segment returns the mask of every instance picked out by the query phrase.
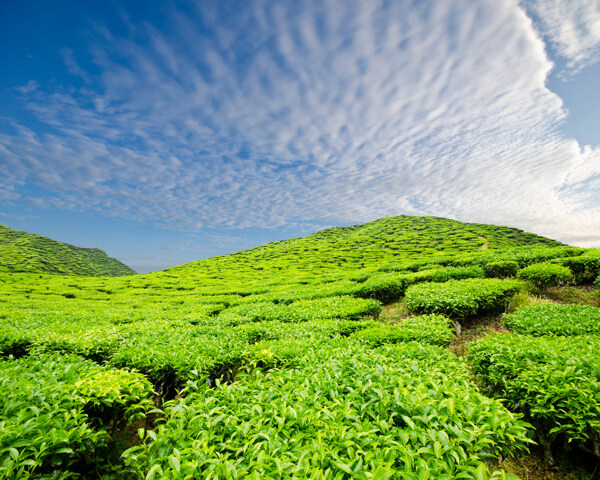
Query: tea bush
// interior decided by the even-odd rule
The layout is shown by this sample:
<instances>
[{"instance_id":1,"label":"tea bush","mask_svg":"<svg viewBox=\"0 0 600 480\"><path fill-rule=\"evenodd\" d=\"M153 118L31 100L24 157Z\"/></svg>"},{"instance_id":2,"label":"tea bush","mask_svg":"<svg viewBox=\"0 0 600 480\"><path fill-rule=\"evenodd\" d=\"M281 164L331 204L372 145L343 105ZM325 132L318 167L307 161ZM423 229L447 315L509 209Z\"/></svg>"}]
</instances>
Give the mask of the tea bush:
<instances>
[{"instance_id":1,"label":"tea bush","mask_svg":"<svg viewBox=\"0 0 600 480\"><path fill-rule=\"evenodd\" d=\"M371 276L364 282L360 284L354 289L353 294L358 297L375 299L385 304L390 303L399 299L403 296L407 285L406 279L395 273L389 273L385 274L378 274Z\"/></svg>"},{"instance_id":2,"label":"tea bush","mask_svg":"<svg viewBox=\"0 0 600 480\"><path fill-rule=\"evenodd\" d=\"M441 315L426 315L407 318L398 324L379 325L369 328L363 329L351 335L351 338L365 342L373 346L378 346L384 344L411 341L417 341L422 343L442 346L446 346L451 342L454 337L454 333L451 320Z\"/></svg>"},{"instance_id":3,"label":"tea bush","mask_svg":"<svg viewBox=\"0 0 600 480\"><path fill-rule=\"evenodd\" d=\"M490 278L503 278L514 277L519 269L519 265L518 262L510 260L504 260L500 261L490 262L483 265L483 269L485 274L485 277Z\"/></svg>"},{"instance_id":4,"label":"tea bush","mask_svg":"<svg viewBox=\"0 0 600 480\"><path fill-rule=\"evenodd\" d=\"M122 370L111 370L74 356L51 354L27 356L17 360L7 359L0 362L0 477L26 479L40 472L56 472L69 471L73 466L93 470L97 468L94 463L99 450L107 446L110 439L108 427L114 422L132 420L152 406L151 397L152 387L142 375Z\"/></svg>"},{"instance_id":5,"label":"tea bush","mask_svg":"<svg viewBox=\"0 0 600 480\"><path fill-rule=\"evenodd\" d=\"M505 315L503 319L504 324L511 330L517 333L539 336L546 335L566 336L596 334L600 334L600 309L592 306L578 305L563 305L550 303L548 304L536 305L522 308L513 313Z\"/></svg>"},{"instance_id":6,"label":"tea bush","mask_svg":"<svg viewBox=\"0 0 600 480\"><path fill-rule=\"evenodd\" d=\"M405 302L411 311L422 314L440 314L458 318L464 318L486 313L491 313L503 311L511 296L524 287L521 282L496 279L468 279L466 280L454 280L443 283L427 283L410 286L406 291Z\"/></svg>"},{"instance_id":7,"label":"tea bush","mask_svg":"<svg viewBox=\"0 0 600 480\"><path fill-rule=\"evenodd\" d=\"M517 272L517 278L522 280L529 281L539 289L544 290L550 287L568 283L574 278L569 268L550 263L536 263L522 269Z\"/></svg>"},{"instance_id":8,"label":"tea bush","mask_svg":"<svg viewBox=\"0 0 600 480\"><path fill-rule=\"evenodd\" d=\"M577 284L591 283L600 273L600 250L598 249L587 251L580 256L563 258L559 259L560 264L570 269L573 273Z\"/></svg>"},{"instance_id":9,"label":"tea bush","mask_svg":"<svg viewBox=\"0 0 600 480\"><path fill-rule=\"evenodd\" d=\"M535 425L539 443L544 447L547 460L552 461L551 445L561 436L569 442L575 441L600 455L600 384L598 373L600 362L600 337L594 336L564 337L536 337L508 334L483 338L470 345L468 357L476 374L486 383L494 394L504 399L511 410L524 413L526 419Z\"/></svg>"},{"instance_id":10,"label":"tea bush","mask_svg":"<svg viewBox=\"0 0 600 480\"><path fill-rule=\"evenodd\" d=\"M365 316L378 316L381 310L381 303L375 300L356 298L344 296L342 297L328 297L311 300L300 300L287 305L268 303L251 304L236 306L222 312L219 318L230 323L240 323L244 322L267 321L299 322L317 319L326 319L341 318L358 320Z\"/></svg>"}]
</instances>

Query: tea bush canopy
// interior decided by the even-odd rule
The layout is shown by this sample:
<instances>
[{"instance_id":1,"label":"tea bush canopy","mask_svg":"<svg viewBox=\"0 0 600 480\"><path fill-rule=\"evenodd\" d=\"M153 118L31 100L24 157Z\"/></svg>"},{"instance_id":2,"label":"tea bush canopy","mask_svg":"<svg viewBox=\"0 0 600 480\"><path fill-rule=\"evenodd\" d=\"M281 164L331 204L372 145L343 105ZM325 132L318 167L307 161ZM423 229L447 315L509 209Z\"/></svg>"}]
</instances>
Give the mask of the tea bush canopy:
<instances>
[{"instance_id":1,"label":"tea bush canopy","mask_svg":"<svg viewBox=\"0 0 600 480\"><path fill-rule=\"evenodd\" d=\"M522 269L517 272L517 278L531 282L532 284L541 289L546 289L546 288L568 283L574 278L570 268L551 263L536 263Z\"/></svg>"}]
</instances>

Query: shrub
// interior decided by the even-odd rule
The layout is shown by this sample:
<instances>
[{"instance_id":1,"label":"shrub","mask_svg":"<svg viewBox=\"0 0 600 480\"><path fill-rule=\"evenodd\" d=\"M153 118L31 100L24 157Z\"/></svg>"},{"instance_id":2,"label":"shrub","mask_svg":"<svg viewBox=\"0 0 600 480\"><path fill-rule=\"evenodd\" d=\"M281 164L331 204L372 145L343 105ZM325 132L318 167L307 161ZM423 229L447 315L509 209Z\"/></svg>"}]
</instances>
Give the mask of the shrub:
<instances>
[{"instance_id":1,"label":"shrub","mask_svg":"<svg viewBox=\"0 0 600 480\"><path fill-rule=\"evenodd\" d=\"M381 311L381 303L377 300L357 298L346 296L335 296L309 300L300 300L288 305L268 303L244 304L225 310L217 317L218 321L231 325L235 325L243 323L263 321L300 322L321 319L341 319L358 320L366 316L372 316L377 317Z\"/></svg>"},{"instance_id":2,"label":"shrub","mask_svg":"<svg viewBox=\"0 0 600 480\"><path fill-rule=\"evenodd\" d=\"M560 265L549 263L537 263L522 269L517 273L517 278L531 282L534 285L539 289L544 290L550 287L568 283L574 278L569 268Z\"/></svg>"},{"instance_id":3,"label":"shrub","mask_svg":"<svg viewBox=\"0 0 600 480\"><path fill-rule=\"evenodd\" d=\"M505 409L500 402L485 397L468 381L462 364L445 349L410 343L375 349L352 342L308 351L294 368L256 374L230 384L217 384L212 390L199 384L186 396L167 404L165 421L139 445L124 453L127 465L148 480L159 478L320 478L325 479L360 478L415 478L491 478L486 461L524 449L528 442L525 425Z\"/></svg>"},{"instance_id":4,"label":"shrub","mask_svg":"<svg viewBox=\"0 0 600 480\"><path fill-rule=\"evenodd\" d=\"M559 260L561 265L569 268L574 274L576 284L591 283L596 276L600 275L600 250L596 249L594 250L590 250L579 256L575 257L562 258Z\"/></svg>"},{"instance_id":5,"label":"shrub","mask_svg":"<svg viewBox=\"0 0 600 480\"><path fill-rule=\"evenodd\" d=\"M405 275L408 283L411 284L423 282L435 282L442 283L451 280L457 280L471 278L480 278L484 276L484 273L482 268L478 266L464 266L460 267L447 267L424 270L417 272Z\"/></svg>"},{"instance_id":6,"label":"shrub","mask_svg":"<svg viewBox=\"0 0 600 480\"><path fill-rule=\"evenodd\" d=\"M441 314L459 318L464 318L486 313L496 313L504 310L511 296L524 287L521 282L495 279L468 279L464 280L454 280L444 283L429 283L414 285L407 289L405 301L409 309L415 313L430 314Z\"/></svg>"},{"instance_id":7,"label":"shrub","mask_svg":"<svg viewBox=\"0 0 600 480\"><path fill-rule=\"evenodd\" d=\"M517 333L539 336L544 335L569 336L592 334L600 334L600 309L595 307L582 305L563 305L551 303L525 307L503 317L503 321L508 328Z\"/></svg>"},{"instance_id":8,"label":"shrub","mask_svg":"<svg viewBox=\"0 0 600 480\"><path fill-rule=\"evenodd\" d=\"M390 303L399 299L403 296L406 288L406 280L401 276L394 273L378 274L372 276L358 286L354 291L354 295L358 297L375 299L385 304Z\"/></svg>"},{"instance_id":9,"label":"shrub","mask_svg":"<svg viewBox=\"0 0 600 480\"><path fill-rule=\"evenodd\" d=\"M389 343L395 343L411 341L416 341L422 343L442 346L446 346L450 343L454 336L451 320L445 316L439 315L428 315L426 316L417 316L405 319L401 323L397 324L384 325L384 324L361 330L351 335L351 338L365 342L373 346L377 346Z\"/></svg>"},{"instance_id":10,"label":"shrub","mask_svg":"<svg viewBox=\"0 0 600 480\"><path fill-rule=\"evenodd\" d=\"M563 337L536 337L508 334L484 338L470 344L468 358L477 374L494 394L506 400L509 409L526 414L525 418L536 426L538 441L543 447L547 461L552 462L551 445L561 437L569 442L574 441L582 445L591 444L591 449L600 454L600 383L596 366L600 363L600 340L597 336Z\"/></svg>"},{"instance_id":11,"label":"shrub","mask_svg":"<svg viewBox=\"0 0 600 480\"><path fill-rule=\"evenodd\" d=\"M105 368L76 356L61 356L54 353L38 356L27 356L17 360L11 359L0 361L0 477L25 479L42 472L55 470L56 478L76 464L81 468L101 455L100 448L106 448L110 438L108 427L113 431L124 426L119 420L132 420L151 406L151 385L142 375L126 371Z\"/></svg>"},{"instance_id":12,"label":"shrub","mask_svg":"<svg viewBox=\"0 0 600 480\"><path fill-rule=\"evenodd\" d=\"M507 260L502 261L497 261L488 263L483 265L483 269L486 277L489 278L506 278L515 276L519 268L519 264L515 261Z\"/></svg>"}]
</instances>

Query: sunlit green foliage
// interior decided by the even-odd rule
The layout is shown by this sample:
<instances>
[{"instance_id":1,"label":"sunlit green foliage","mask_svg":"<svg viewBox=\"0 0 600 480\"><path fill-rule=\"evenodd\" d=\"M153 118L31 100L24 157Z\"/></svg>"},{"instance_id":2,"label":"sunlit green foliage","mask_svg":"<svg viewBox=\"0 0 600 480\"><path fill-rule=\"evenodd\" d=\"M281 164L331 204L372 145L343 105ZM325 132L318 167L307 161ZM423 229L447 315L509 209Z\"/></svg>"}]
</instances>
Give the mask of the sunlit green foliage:
<instances>
[{"instance_id":1,"label":"sunlit green foliage","mask_svg":"<svg viewBox=\"0 0 600 480\"><path fill-rule=\"evenodd\" d=\"M484 272L486 277L491 278L506 278L515 276L519 268L518 262L510 260L505 260L501 261L498 261L486 263L483 267Z\"/></svg>"},{"instance_id":2,"label":"sunlit green foliage","mask_svg":"<svg viewBox=\"0 0 600 480\"><path fill-rule=\"evenodd\" d=\"M189 396L169 404L166 422L156 432L148 433L144 445L130 449L126 454L127 464L149 478L254 478L358 478L448 479L457 478L489 478L486 460L501 455L509 455L528 444L525 427L499 404L483 396L467 381L464 367L446 351L412 344L373 350L355 345L332 345L328 349L310 350L296 367L209 388L202 384L196 385Z\"/></svg>"},{"instance_id":3,"label":"sunlit green foliage","mask_svg":"<svg viewBox=\"0 0 600 480\"><path fill-rule=\"evenodd\" d=\"M596 277L600 275L600 249L593 249L595 250L590 250L579 256L559 259L560 264L570 269L574 274L576 283L579 284L591 283Z\"/></svg>"},{"instance_id":4,"label":"sunlit green foliage","mask_svg":"<svg viewBox=\"0 0 600 480\"><path fill-rule=\"evenodd\" d=\"M562 337L537 337L509 334L483 338L470 346L469 358L476 372L495 394L505 399L509 408L524 413L527 419L535 425L539 441L546 451L547 458L551 459L551 444L562 437L569 442L576 441L600 455L600 382L598 376L598 366L600 362L600 337L594 336Z\"/></svg>"},{"instance_id":5,"label":"sunlit green foliage","mask_svg":"<svg viewBox=\"0 0 600 480\"><path fill-rule=\"evenodd\" d=\"M377 346L389 343L395 343L411 341L417 341L421 343L443 346L447 346L454 337L454 331L451 320L441 315L427 315L423 316L417 316L404 319L398 324L379 325L361 330L353 334L351 338L356 339L374 346Z\"/></svg>"},{"instance_id":6,"label":"sunlit green foliage","mask_svg":"<svg viewBox=\"0 0 600 480\"><path fill-rule=\"evenodd\" d=\"M286 305L267 303L252 303L233 307L222 313L219 318L225 324L231 324L233 316L233 322L237 324L246 322L265 321L298 322L319 319L331 319L335 318L358 319L368 315L377 317L381 310L381 305L378 301L347 297L337 297L333 296L314 300L302 300Z\"/></svg>"},{"instance_id":7,"label":"sunlit green foliage","mask_svg":"<svg viewBox=\"0 0 600 480\"><path fill-rule=\"evenodd\" d=\"M517 333L539 336L545 335L566 336L600 334L600 309L596 307L583 305L563 305L550 303L522 308L513 313L504 316L503 321L509 329Z\"/></svg>"},{"instance_id":8,"label":"sunlit green foliage","mask_svg":"<svg viewBox=\"0 0 600 480\"><path fill-rule=\"evenodd\" d=\"M126 467L112 464L125 447L112 448L112 457L103 454L114 426L147 406L148 397L133 387L122 397L131 399L125 406L113 395L116 387L143 376L154 385L155 401L164 411L165 423L153 431L140 430L143 446L126 454L131 478L180 478L184 469L196 478L235 478L248 471L248 478L287 478L292 470L301 478L492 478L486 461L515 452L526 443L523 424L510 415L502 405L485 397L468 381L466 366L444 347L454 338L454 325L443 315L396 318L390 324L378 317L382 303L404 299L415 311L463 317L501 311L509 297L523 285L519 282L482 278L489 264L512 262L522 268L533 263L583 258L586 251L509 228L463 223L437 218L393 217L361 226L331 229L300 239L288 240L155 273L115 278L0 272L0 355L8 365L62 358L93 366L91 377L78 365L77 379L44 380L63 399L84 404L80 435L91 436L70 453L64 451L60 472L84 471L88 445L93 445L97 470ZM3 449L4 468L19 468L12 449L24 439L16 435ZM53 456L40 468L29 462L21 466L50 474ZM130 445L141 440L131 434ZM260 405L262 414L251 408ZM419 291L427 294L417 301Z\"/></svg>"},{"instance_id":9,"label":"sunlit green foliage","mask_svg":"<svg viewBox=\"0 0 600 480\"><path fill-rule=\"evenodd\" d=\"M63 243L38 235L12 229L0 224L0 265L5 271L18 272L43 272L61 274L95 276L113 276L134 275L134 271L116 259L108 257L105 252L95 248L82 248Z\"/></svg>"},{"instance_id":10,"label":"sunlit green foliage","mask_svg":"<svg viewBox=\"0 0 600 480\"><path fill-rule=\"evenodd\" d=\"M497 313L504 310L511 296L523 287L522 282L496 279L468 279L450 281L443 283L426 283L410 286L406 293L405 302L410 310L417 313L432 314L441 314L459 318L465 318L487 313Z\"/></svg>"},{"instance_id":11,"label":"sunlit green foliage","mask_svg":"<svg viewBox=\"0 0 600 480\"><path fill-rule=\"evenodd\" d=\"M67 471L74 466L78 469L95 470L96 455L103 449L106 456L111 434L120 422L133 420L153 405L150 399L152 391L150 383L141 375L127 371L104 368L90 361L76 357L52 355L28 356L17 360L9 359L0 361L0 477L26 479L34 474Z\"/></svg>"},{"instance_id":12,"label":"sunlit green foliage","mask_svg":"<svg viewBox=\"0 0 600 480\"><path fill-rule=\"evenodd\" d=\"M535 263L518 271L517 278L530 282L538 288L541 289L546 289L550 287L568 283L573 279L573 275L569 268L559 265L551 263Z\"/></svg>"}]
</instances>

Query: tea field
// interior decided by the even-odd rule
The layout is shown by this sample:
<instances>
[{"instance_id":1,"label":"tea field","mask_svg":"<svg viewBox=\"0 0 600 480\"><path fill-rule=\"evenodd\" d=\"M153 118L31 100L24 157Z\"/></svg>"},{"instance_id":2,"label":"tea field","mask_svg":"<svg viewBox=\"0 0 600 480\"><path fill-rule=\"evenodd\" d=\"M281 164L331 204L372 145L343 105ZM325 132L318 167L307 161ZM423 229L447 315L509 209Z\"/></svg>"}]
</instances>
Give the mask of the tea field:
<instances>
[{"instance_id":1,"label":"tea field","mask_svg":"<svg viewBox=\"0 0 600 480\"><path fill-rule=\"evenodd\" d=\"M358 226L329 229L304 238L283 241L150 274L115 277L0 271L0 478L71 479L513 479L526 477L514 466L537 454L565 477L591 471L600 457L600 309L590 305L566 305L547 296L568 287L599 299L600 250L575 248L516 229L458 222L441 218L400 216ZM469 342L466 355L456 355L449 347L485 318L501 316L505 331Z\"/></svg>"},{"instance_id":2,"label":"tea field","mask_svg":"<svg viewBox=\"0 0 600 480\"><path fill-rule=\"evenodd\" d=\"M14 230L0 223L0 271L7 272L21 272L40 273L44 272L58 274L98 276L119 276L136 274L133 270L114 258L107 257L106 253L96 248L82 248L56 241L40 235Z\"/></svg>"}]
</instances>

